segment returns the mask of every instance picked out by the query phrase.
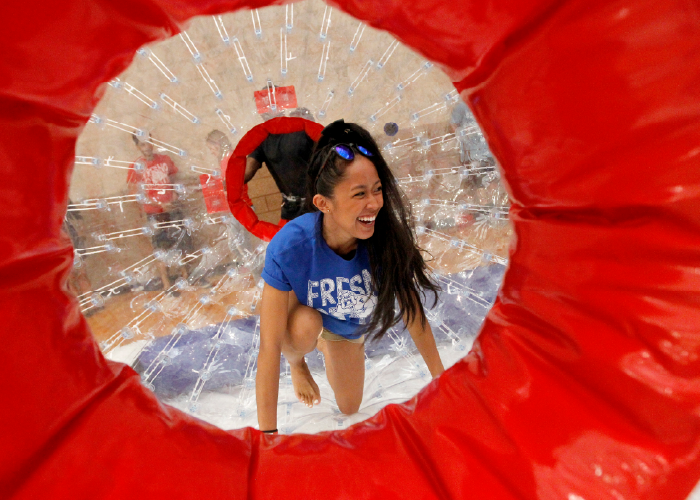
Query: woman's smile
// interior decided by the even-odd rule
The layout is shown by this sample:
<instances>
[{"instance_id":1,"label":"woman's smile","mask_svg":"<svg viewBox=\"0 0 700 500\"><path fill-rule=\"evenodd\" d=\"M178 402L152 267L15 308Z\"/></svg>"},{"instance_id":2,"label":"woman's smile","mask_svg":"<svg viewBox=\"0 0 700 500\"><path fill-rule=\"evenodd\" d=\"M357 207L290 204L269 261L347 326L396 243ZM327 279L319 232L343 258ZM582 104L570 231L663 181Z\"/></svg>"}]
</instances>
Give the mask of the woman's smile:
<instances>
[{"instance_id":1,"label":"woman's smile","mask_svg":"<svg viewBox=\"0 0 700 500\"><path fill-rule=\"evenodd\" d=\"M357 221L359 221L361 227L367 231L372 231L373 234L373 232L376 218L376 213L375 215L369 216L358 217Z\"/></svg>"},{"instance_id":2,"label":"woman's smile","mask_svg":"<svg viewBox=\"0 0 700 500\"><path fill-rule=\"evenodd\" d=\"M333 198L325 198L325 203L321 209L324 213L324 236L329 246L336 251L344 251L354 248L357 239L368 239L374 234L376 218L384 203L381 183L376 168L372 162L365 157L358 155L347 167L343 179L335 188Z\"/></svg>"}]
</instances>

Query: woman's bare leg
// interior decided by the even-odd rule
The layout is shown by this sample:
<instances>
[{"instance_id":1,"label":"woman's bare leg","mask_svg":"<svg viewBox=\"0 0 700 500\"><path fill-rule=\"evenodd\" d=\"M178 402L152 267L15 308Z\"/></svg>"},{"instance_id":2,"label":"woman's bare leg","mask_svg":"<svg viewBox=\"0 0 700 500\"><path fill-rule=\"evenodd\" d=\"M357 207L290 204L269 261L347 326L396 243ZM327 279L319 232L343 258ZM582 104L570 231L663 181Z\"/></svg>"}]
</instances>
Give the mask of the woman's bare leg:
<instances>
[{"instance_id":1,"label":"woman's bare leg","mask_svg":"<svg viewBox=\"0 0 700 500\"><path fill-rule=\"evenodd\" d=\"M282 344L282 351L290 366L291 375L295 394L300 401L310 407L319 403L321 399L319 389L310 372L303 356L316 348L317 338L322 328L322 319L319 312L307 306L301 305L298 301L294 292L290 292L287 328L286 334Z\"/></svg>"},{"instance_id":2,"label":"woman's bare leg","mask_svg":"<svg viewBox=\"0 0 700 500\"><path fill-rule=\"evenodd\" d=\"M341 341L328 341L322 338L318 342L318 348L324 354L327 377L334 392L339 410L345 414L353 414L359 410L362 400L364 386L365 364L365 357L364 344Z\"/></svg>"}]
</instances>

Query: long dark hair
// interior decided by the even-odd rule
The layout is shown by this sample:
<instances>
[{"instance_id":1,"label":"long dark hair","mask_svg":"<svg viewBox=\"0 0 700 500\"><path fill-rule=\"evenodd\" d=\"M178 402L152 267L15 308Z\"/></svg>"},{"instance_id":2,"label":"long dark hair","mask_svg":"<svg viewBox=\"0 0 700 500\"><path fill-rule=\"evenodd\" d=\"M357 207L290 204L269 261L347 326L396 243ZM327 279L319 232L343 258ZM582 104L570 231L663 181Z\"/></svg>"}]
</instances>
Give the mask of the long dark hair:
<instances>
[{"instance_id":1,"label":"long dark hair","mask_svg":"<svg viewBox=\"0 0 700 500\"><path fill-rule=\"evenodd\" d=\"M417 244L412 222L410 207L404 204L401 191L394 176L369 132L359 125L338 120L327 126L315 146L309 165L306 203L308 212L317 210L312 201L314 195L319 194L332 199L335 187L344 177L346 167L351 163L332 151L336 144L351 143L365 147L373 155L367 158L374 164L382 185L384 207L377 214L373 236L364 241L369 255L373 285L379 299L365 332L375 332L373 339L379 339L404 316L410 324L418 317L424 327L427 321L420 298L428 291L434 294L433 307L437 301L437 292L441 289L432 279ZM398 314L394 307L397 301L399 306Z\"/></svg>"}]
</instances>

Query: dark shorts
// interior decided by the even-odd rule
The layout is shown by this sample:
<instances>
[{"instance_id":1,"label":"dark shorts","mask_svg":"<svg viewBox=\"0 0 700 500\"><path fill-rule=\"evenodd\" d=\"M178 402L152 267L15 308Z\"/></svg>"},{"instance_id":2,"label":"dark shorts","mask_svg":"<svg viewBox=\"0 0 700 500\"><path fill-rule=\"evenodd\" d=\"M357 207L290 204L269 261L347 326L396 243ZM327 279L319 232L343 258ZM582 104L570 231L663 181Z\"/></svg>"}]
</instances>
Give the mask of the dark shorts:
<instances>
[{"instance_id":1,"label":"dark shorts","mask_svg":"<svg viewBox=\"0 0 700 500\"><path fill-rule=\"evenodd\" d=\"M151 237L153 247L156 249L169 250L176 247L184 252L193 252L193 247L192 238L183 227L167 227L166 228L156 229ZM169 211L156 214L149 214L148 219L151 224L156 223L165 223L182 220L185 216L178 210Z\"/></svg>"}]
</instances>

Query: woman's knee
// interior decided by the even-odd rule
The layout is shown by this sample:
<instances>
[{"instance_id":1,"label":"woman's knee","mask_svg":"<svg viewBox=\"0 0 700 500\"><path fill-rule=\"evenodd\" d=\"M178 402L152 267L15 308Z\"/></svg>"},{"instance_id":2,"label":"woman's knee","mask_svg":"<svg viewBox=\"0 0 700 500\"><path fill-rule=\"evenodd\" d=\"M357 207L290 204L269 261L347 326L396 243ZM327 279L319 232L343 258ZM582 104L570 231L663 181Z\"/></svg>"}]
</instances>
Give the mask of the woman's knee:
<instances>
[{"instance_id":1,"label":"woman's knee","mask_svg":"<svg viewBox=\"0 0 700 500\"><path fill-rule=\"evenodd\" d=\"M338 407L341 413L348 415L356 414L359 411L361 403L361 397L359 398L353 398L346 401L337 401Z\"/></svg>"},{"instance_id":2,"label":"woman's knee","mask_svg":"<svg viewBox=\"0 0 700 500\"><path fill-rule=\"evenodd\" d=\"M312 308L302 305L298 305L289 313L288 320L288 327L289 331L294 333L313 332L317 335L319 334L323 325L321 315L319 312Z\"/></svg>"},{"instance_id":3,"label":"woman's knee","mask_svg":"<svg viewBox=\"0 0 700 500\"><path fill-rule=\"evenodd\" d=\"M343 414L350 415L357 413L359 411L362 401L364 384L360 384L359 386L350 387L346 387L344 391L334 391L338 408Z\"/></svg>"},{"instance_id":4,"label":"woman's knee","mask_svg":"<svg viewBox=\"0 0 700 500\"><path fill-rule=\"evenodd\" d=\"M308 352L316 347L317 338L322 328L322 319L319 312L306 306L298 305L290 312L288 319L288 331L295 349L300 349Z\"/></svg>"}]
</instances>

